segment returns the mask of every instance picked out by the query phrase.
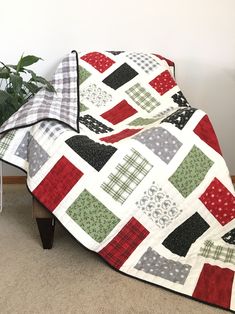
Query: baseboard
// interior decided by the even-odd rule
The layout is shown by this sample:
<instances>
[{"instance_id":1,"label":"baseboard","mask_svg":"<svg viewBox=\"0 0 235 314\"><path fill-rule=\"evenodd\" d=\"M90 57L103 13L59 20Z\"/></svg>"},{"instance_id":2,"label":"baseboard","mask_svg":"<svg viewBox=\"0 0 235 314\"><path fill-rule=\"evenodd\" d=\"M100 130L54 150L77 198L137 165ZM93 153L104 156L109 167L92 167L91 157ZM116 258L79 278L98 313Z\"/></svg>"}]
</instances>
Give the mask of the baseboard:
<instances>
[{"instance_id":1,"label":"baseboard","mask_svg":"<svg viewBox=\"0 0 235 314\"><path fill-rule=\"evenodd\" d=\"M3 184L25 184L26 182L26 176L3 176Z\"/></svg>"},{"instance_id":2,"label":"baseboard","mask_svg":"<svg viewBox=\"0 0 235 314\"><path fill-rule=\"evenodd\" d=\"M26 182L26 176L3 176L3 184L25 184ZM233 175L232 177L231 175L232 181L235 185L235 176Z\"/></svg>"}]
</instances>

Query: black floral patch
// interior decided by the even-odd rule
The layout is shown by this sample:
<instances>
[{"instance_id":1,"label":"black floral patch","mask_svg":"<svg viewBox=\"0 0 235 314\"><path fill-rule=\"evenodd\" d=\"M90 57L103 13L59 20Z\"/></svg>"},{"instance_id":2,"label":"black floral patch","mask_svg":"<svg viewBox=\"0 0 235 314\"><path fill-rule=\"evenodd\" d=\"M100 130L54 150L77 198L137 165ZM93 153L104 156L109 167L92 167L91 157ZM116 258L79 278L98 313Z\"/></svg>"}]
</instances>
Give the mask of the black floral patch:
<instances>
[{"instance_id":1,"label":"black floral patch","mask_svg":"<svg viewBox=\"0 0 235 314\"><path fill-rule=\"evenodd\" d=\"M103 133L107 133L113 131L113 129L107 126L94 118L90 115L84 115L84 116L79 118L79 122L83 124L93 132L95 132L97 134Z\"/></svg>"},{"instance_id":2,"label":"black floral patch","mask_svg":"<svg viewBox=\"0 0 235 314\"><path fill-rule=\"evenodd\" d=\"M125 51L106 51L114 55L118 55L124 52Z\"/></svg>"},{"instance_id":3,"label":"black floral patch","mask_svg":"<svg viewBox=\"0 0 235 314\"><path fill-rule=\"evenodd\" d=\"M181 91L178 92L172 96L173 101L179 105L181 107L185 107L189 106L189 104L187 100Z\"/></svg>"},{"instance_id":4,"label":"black floral patch","mask_svg":"<svg viewBox=\"0 0 235 314\"><path fill-rule=\"evenodd\" d=\"M184 222L179 226L163 241L163 245L173 253L178 255L181 256L186 256L187 253L193 243L210 227L206 221L196 212Z\"/></svg>"},{"instance_id":5,"label":"black floral patch","mask_svg":"<svg viewBox=\"0 0 235 314\"><path fill-rule=\"evenodd\" d=\"M94 168L99 172L102 168L117 150L115 147L109 145L107 146L103 144L98 143L90 139L86 136L82 135L76 135L66 140L66 143L81 157Z\"/></svg>"},{"instance_id":6,"label":"black floral patch","mask_svg":"<svg viewBox=\"0 0 235 314\"><path fill-rule=\"evenodd\" d=\"M231 244L235 245L235 228L233 229L232 229L222 237L223 240L228 243Z\"/></svg>"},{"instance_id":7,"label":"black floral patch","mask_svg":"<svg viewBox=\"0 0 235 314\"><path fill-rule=\"evenodd\" d=\"M126 63L123 63L122 65L113 72L107 77L103 80L103 84L104 83L115 90L117 89L131 80L138 74L133 68Z\"/></svg>"},{"instance_id":8,"label":"black floral patch","mask_svg":"<svg viewBox=\"0 0 235 314\"><path fill-rule=\"evenodd\" d=\"M176 127L180 129L183 129L184 127L197 109L189 107L188 108L180 109L175 112L166 118L161 121L161 123L166 122L173 124Z\"/></svg>"}]
</instances>

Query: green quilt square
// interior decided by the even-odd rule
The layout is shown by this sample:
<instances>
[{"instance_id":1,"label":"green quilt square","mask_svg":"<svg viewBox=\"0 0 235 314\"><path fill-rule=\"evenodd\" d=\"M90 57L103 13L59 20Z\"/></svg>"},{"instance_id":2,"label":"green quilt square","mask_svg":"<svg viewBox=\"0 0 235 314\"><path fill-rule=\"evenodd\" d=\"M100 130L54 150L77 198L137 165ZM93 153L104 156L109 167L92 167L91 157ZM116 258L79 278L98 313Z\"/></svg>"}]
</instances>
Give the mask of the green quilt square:
<instances>
[{"instance_id":1,"label":"green quilt square","mask_svg":"<svg viewBox=\"0 0 235 314\"><path fill-rule=\"evenodd\" d=\"M194 145L190 152L188 154L172 176L168 179L182 195L186 197L202 182L214 162L207 157L199 148Z\"/></svg>"},{"instance_id":2,"label":"green quilt square","mask_svg":"<svg viewBox=\"0 0 235 314\"><path fill-rule=\"evenodd\" d=\"M10 144L14 137L16 131L14 130L9 132L0 140L0 158L4 158L2 157L4 156L6 152L9 147Z\"/></svg>"},{"instance_id":3,"label":"green quilt square","mask_svg":"<svg viewBox=\"0 0 235 314\"><path fill-rule=\"evenodd\" d=\"M72 205L67 209L67 213L77 224L97 242L101 243L119 222L121 220L113 214L109 209L94 196L85 189L78 197Z\"/></svg>"},{"instance_id":4,"label":"green quilt square","mask_svg":"<svg viewBox=\"0 0 235 314\"><path fill-rule=\"evenodd\" d=\"M81 66L79 64L79 85L81 85L91 74L91 73Z\"/></svg>"}]
</instances>

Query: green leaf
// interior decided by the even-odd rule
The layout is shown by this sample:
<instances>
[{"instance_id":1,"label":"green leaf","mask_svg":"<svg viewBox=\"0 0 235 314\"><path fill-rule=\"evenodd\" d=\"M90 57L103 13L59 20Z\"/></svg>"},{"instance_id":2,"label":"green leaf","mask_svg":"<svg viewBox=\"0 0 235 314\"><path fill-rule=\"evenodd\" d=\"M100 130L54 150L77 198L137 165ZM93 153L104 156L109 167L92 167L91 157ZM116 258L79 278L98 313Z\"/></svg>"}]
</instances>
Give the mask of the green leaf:
<instances>
[{"instance_id":1,"label":"green leaf","mask_svg":"<svg viewBox=\"0 0 235 314\"><path fill-rule=\"evenodd\" d=\"M6 101L9 97L10 96L6 91L0 90L0 105Z\"/></svg>"},{"instance_id":2,"label":"green leaf","mask_svg":"<svg viewBox=\"0 0 235 314\"><path fill-rule=\"evenodd\" d=\"M20 68L26 67L31 65L39 61L40 60L42 60L42 58L34 56L35 55L28 55L26 56L21 58L20 63Z\"/></svg>"},{"instance_id":3,"label":"green leaf","mask_svg":"<svg viewBox=\"0 0 235 314\"><path fill-rule=\"evenodd\" d=\"M40 76L36 76L34 79L35 82L38 82L44 85L47 85L48 81L44 78Z\"/></svg>"},{"instance_id":4,"label":"green leaf","mask_svg":"<svg viewBox=\"0 0 235 314\"><path fill-rule=\"evenodd\" d=\"M34 79L34 81L40 83L44 86L45 86L48 91L51 92L56 92L55 89L51 83L44 78L40 76L36 76Z\"/></svg>"},{"instance_id":5,"label":"green leaf","mask_svg":"<svg viewBox=\"0 0 235 314\"><path fill-rule=\"evenodd\" d=\"M0 69L0 78L3 79L8 79L10 74L10 70L8 68L4 67L3 67L1 68Z\"/></svg>"},{"instance_id":6,"label":"green leaf","mask_svg":"<svg viewBox=\"0 0 235 314\"><path fill-rule=\"evenodd\" d=\"M11 74L10 77L10 81L14 90L14 91L15 94L19 93L20 90L22 86L23 81L22 77L18 76L20 75Z\"/></svg>"},{"instance_id":7,"label":"green leaf","mask_svg":"<svg viewBox=\"0 0 235 314\"><path fill-rule=\"evenodd\" d=\"M31 82L25 82L25 84L24 84L29 91L29 92L33 94L33 95L37 93L41 88L39 87L35 84Z\"/></svg>"},{"instance_id":8,"label":"green leaf","mask_svg":"<svg viewBox=\"0 0 235 314\"><path fill-rule=\"evenodd\" d=\"M37 76L35 72L31 70L27 69L25 69L25 71L31 74L32 80L35 80L36 76Z\"/></svg>"},{"instance_id":9,"label":"green leaf","mask_svg":"<svg viewBox=\"0 0 235 314\"><path fill-rule=\"evenodd\" d=\"M48 81L47 88L46 86L47 91L51 92L55 92L56 94L56 91L53 85L51 85Z\"/></svg>"}]
</instances>

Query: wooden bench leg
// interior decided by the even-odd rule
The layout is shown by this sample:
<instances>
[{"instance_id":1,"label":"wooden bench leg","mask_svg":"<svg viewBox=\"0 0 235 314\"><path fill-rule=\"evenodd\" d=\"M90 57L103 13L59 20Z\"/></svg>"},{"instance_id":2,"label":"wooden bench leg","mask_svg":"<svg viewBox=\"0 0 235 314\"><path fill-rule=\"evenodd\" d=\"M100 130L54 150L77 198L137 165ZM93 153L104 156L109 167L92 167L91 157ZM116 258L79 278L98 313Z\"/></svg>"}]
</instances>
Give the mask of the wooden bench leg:
<instances>
[{"instance_id":1,"label":"wooden bench leg","mask_svg":"<svg viewBox=\"0 0 235 314\"><path fill-rule=\"evenodd\" d=\"M55 222L55 218L51 217L53 218L36 218L37 223L41 239L42 243L44 249L51 249L53 245L54 236Z\"/></svg>"}]
</instances>

